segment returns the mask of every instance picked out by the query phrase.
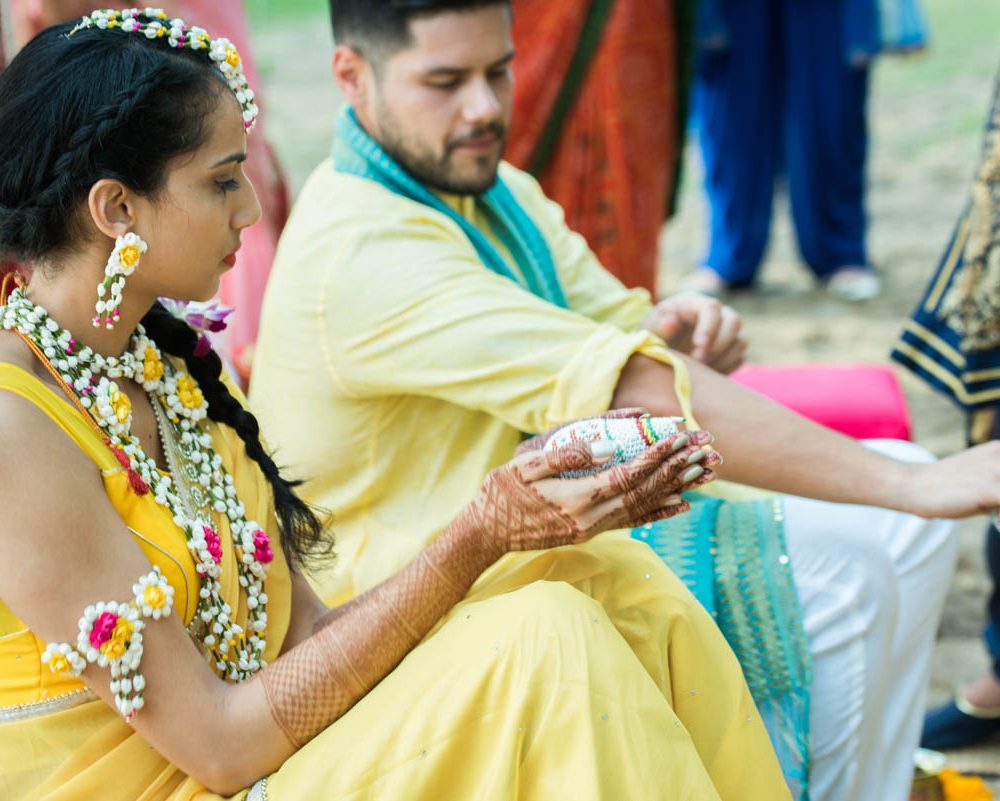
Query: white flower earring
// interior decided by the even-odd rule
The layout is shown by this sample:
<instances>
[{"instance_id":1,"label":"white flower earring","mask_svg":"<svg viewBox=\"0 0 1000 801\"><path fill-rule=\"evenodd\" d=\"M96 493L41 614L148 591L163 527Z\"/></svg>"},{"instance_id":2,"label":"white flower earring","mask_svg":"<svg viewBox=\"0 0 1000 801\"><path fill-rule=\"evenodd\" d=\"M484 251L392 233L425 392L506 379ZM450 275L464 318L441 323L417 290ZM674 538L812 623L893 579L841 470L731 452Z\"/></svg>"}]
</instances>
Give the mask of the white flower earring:
<instances>
[{"instance_id":1,"label":"white flower earring","mask_svg":"<svg viewBox=\"0 0 1000 801\"><path fill-rule=\"evenodd\" d=\"M97 327L104 326L111 330L119 318L122 295L126 277L132 274L138 265L141 257L148 249L147 243L135 233L130 232L118 237L105 269L105 277L97 288L96 315L93 319L93 325Z\"/></svg>"}]
</instances>

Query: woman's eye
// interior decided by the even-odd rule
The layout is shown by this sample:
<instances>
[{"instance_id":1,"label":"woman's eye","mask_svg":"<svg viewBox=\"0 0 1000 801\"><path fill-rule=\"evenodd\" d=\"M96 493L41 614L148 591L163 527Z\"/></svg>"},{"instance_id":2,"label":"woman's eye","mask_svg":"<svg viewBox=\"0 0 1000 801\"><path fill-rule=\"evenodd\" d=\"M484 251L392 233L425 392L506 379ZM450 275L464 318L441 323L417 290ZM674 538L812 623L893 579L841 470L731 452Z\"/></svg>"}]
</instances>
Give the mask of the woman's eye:
<instances>
[{"instance_id":1,"label":"woman's eye","mask_svg":"<svg viewBox=\"0 0 1000 801\"><path fill-rule=\"evenodd\" d=\"M238 189L240 185L238 181L234 179L225 179L227 180L217 181L217 185L222 192L226 193L234 191Z\"/></svg>"}]
</instances>

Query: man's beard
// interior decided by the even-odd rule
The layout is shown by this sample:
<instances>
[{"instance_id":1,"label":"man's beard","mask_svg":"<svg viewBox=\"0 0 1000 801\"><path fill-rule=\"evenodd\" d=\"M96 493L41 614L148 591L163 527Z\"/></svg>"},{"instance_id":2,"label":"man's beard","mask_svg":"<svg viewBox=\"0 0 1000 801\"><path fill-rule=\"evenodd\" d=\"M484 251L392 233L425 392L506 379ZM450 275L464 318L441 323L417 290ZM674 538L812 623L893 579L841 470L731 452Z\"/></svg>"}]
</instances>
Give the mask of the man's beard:
<instances>
[{"instance_id":1,"label":"man's beard","mask_svg":"<svg viewBox=\"0 0 1000 801\"><path fill-rule=\"evenodd\" d=\"M383 108L379 122L381 147L412 176L427 187L446 193L462 195L476 195L487 191L496 181L499 156L485 177L471 178L462 178L453 174L450 158L456 148L467 142L491 135L497 138L499 145L499 153L503 153L506 137L506 128L502 123L496 122L477 127L467 134L450 140L446 145L444 153L440 156L425 150L419 150L407 143L395 118ZM484 154L481 159L493 159Z\"/></svg>"}]
</instances>

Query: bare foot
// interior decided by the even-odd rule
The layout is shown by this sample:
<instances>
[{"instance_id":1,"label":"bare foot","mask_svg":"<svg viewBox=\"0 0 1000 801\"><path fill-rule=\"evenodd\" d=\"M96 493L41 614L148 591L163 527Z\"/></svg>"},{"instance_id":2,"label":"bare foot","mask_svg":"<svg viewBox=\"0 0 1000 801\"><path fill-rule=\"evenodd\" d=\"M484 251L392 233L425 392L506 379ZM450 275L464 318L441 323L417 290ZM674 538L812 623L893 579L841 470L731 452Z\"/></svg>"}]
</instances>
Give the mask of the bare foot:
<instances>
[{"instance_id":1,"label":"bare foot","mask_svg":"<svg viewBox=\"0 0 1000 801\"><path fill-rule=\"evenodd\" d=\"M1000 710L1000 679L992 671L988 671L962 690L961 696L976 707L988 710Z\"/></svg>"}]
</instances>

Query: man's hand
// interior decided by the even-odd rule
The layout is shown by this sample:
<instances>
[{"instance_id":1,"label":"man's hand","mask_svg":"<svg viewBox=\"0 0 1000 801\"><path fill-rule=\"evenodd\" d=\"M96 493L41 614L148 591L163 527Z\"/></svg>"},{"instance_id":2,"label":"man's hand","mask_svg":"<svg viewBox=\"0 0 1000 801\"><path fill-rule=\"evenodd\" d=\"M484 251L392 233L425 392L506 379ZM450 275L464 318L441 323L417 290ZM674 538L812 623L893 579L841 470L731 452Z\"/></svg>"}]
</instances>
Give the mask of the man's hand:
<instances>
[{"instance_id":1,"label":"man's hand","mask_svg":"<svg viewBox=\"0 0 1000 801\"><path fill-rule=\"evenodd\" d=\"M929 464L902 463L896 469L897 475L889 476L889 482L898 488L903 497L891 506L928 518L959 518L979 514L994 514L1000 507L1000 441L991 441Z\"/></svg>"},{"instance_id":2,"label":"man's hand","mask_svg":"<svg viewBox=\"0 0 1000 801\"><path fill-rule=\"evenodd\" d=\"M671 348L692 357L723 374L731 373L742 364L747 345L746 340L740 335L741 319L737 312L714 298L693 292L681 292L658 303L645 317L641 326L665 340Z\"/></svg>"}]
</instances>

